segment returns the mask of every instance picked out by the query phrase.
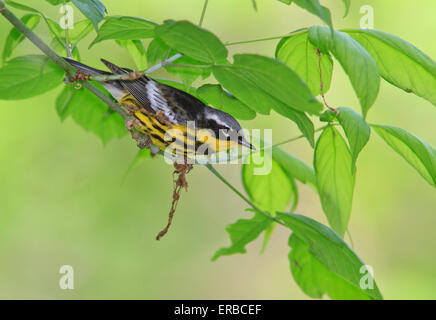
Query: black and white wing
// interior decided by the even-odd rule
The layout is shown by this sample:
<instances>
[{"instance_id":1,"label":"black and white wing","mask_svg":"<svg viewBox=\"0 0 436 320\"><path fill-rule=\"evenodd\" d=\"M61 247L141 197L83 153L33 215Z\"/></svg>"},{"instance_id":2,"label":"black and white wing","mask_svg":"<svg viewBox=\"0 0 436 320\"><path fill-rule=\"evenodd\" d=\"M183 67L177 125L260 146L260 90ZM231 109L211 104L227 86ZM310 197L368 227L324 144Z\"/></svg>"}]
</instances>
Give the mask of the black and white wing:
<instances>
[{"instance_id":1,"label":"black and white wing","mask_svg":"<svg viewBox=\"0 0 436 320\"><path fill-rule=\"evenodd\" d=\"M168 120L172 123L185 123L188 121L201 121L206 105L196 98L189 94L175 88L160 83L148 77L144 76L139 79L133 80L119 80L120 84L149 112L156 113L163 112ZM102 62L115 74L120 74L132 72L132 70L119 67L107 61L102 59Z\"/></svg>"}]
</instances>

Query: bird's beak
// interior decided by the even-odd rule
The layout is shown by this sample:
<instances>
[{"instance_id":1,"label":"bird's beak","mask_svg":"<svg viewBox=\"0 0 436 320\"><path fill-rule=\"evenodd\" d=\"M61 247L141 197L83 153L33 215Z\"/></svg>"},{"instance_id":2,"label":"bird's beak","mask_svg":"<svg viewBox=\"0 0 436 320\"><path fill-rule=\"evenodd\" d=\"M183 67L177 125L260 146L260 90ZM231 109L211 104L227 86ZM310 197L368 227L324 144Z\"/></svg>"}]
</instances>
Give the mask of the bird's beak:
<instances>
[{"instance_id":1,"label":"bird's beak","mask_svg":"<svg viewBox=\"0 0 436 320\"><path fill-rule=\"evenodd\" d=\"M252 150L256 150L256 148L250 143L242 137L239 142L239 144L246 147L251 149Z\"/></svg>"}]
</instances>

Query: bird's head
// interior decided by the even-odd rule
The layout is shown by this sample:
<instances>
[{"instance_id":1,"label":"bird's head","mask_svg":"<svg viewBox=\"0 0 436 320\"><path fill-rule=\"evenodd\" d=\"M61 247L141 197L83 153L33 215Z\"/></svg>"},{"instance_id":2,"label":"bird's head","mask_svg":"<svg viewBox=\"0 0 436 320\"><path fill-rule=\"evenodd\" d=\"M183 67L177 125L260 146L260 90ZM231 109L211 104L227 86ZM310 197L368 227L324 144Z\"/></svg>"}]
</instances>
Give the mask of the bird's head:
<instances>
[{"instance_id":1,"label":"bird's head","mask_svg":"<svg viewBox=\"0 0 436 320\"><path fill-rule=\"evenodd\" d=\"M237 120L233 117L227 113L217 109L208 107L205 113L205 117L207 128L213 131L217 139L226 140L236 142L240 145L247 147L255 151L255 147L249 142L245 138L241 127Z\"/></svg>"}]
</instances>

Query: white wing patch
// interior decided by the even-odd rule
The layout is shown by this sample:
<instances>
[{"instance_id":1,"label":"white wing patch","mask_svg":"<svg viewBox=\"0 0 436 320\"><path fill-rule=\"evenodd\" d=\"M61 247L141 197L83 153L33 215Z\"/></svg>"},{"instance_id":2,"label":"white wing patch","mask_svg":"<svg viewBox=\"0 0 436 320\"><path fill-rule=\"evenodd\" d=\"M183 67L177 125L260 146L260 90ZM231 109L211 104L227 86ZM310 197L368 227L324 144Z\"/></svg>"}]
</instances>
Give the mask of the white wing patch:
<instances>
[{"instance_id":1,"label":"white wing patch","mask_svg":"<svg viewBox=\"0 0 436 320\"><path fill-rule=\"evenodd\" d=\"M229 127L228 123L222 120L217 114L209 113L207 115L206 113L206 118L209 119L213 120L218 124L223 126L227 128Z\"/></svg>"},{"instance_id":2,"label":"white wing patch","mask_svg":"<svg viewBox=\"0 0 436 320\"><path fill-rule=\"evenodd\" d=\"M159 111L163 111L165 115L170 122L174 123L176 122L175 115L171 109L169 107L167 102L165 98L162 94L155 81L151 80L146 84L147 94L147 96L150 102L152 110L153 109L157 114Z\"/></svg>"}]
</instances>

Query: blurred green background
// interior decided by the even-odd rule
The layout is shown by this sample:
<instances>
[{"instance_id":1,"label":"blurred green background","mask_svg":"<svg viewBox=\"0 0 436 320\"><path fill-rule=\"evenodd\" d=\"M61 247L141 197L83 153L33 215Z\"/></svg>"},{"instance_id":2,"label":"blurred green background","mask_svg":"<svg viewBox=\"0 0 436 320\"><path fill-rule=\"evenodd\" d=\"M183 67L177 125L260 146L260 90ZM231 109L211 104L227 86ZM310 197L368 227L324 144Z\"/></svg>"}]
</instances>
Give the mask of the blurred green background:
<instances>
[{"instance_id":1,"label":"blurred green background","mask_svg":"<svg viewBox=\"0 0 436 320\"><path fill-rule=\"evenodd\" d=\"M60 87L44 95L24 101L0 101L0 298L42 298L221 299L287 299L306 298L291 278L287 256L289 231L277 227L265 254L259 255L261 240L249 245L247 254L221 258L213 264L210 259L216 249L229 244L225 226L246 215L244 203L204 168L196 167L189 176L189 192L183 192L174 223L168 235L158 242L153 239L166 223L172 192L172 168L161 159L147 160L133 170L122 184L123 176L137 152L134 142L127 137L109 143L106 147L92 134L84 131L70 118L62 124L56 113L54 103ZM358 160L358 174L350 226L355 250L364 261L373 267L379 287L387 299L412 298L436 299L436 257L435 253L436 199L434 189L374 133ZM225 41L245 40L280 35L299 28L321 23L318 19L295 6L286 6L275 0L258 0L258 12L253 11L251 0L211 0L203 24ZM411 42L435 59L436 45L434 40L436 3L432 0L405 1L391 0L353 0L349 16L343 19L344 9L342 1L332 0L322 2L331 9L336 27L359 28L360 6L367 4L374 6L375 28L395 34ZM436 146L436 108L427 102L383 83L378 100L369 113L368 121L402 127ZM110 15L134 15L161 22L167 19L187 19L198 23L203 4L203 0L104 0ZM88 52L87 46L93 38L91 34L80 47L83 61L100 68L100 56L125 66L134 66L126 52L111 41L100 43ZM359 108L358 101L344 72L336 62L332 87L327 96L330 105ZM293 123L273 113L242 124L249 128L273 128L273 141L277 142L300 134ZM301 198L297 212L326 223L317 196L309 187L301 185ZM231 53L257 53L273 56L277 40L229 47ZM75 271L75 290L59 289L60 265L72 265ZM302 140L283 147L311 164L312 151L306 141ZM41 0L20 1L43 11L56 20L60 17L58 9ZM241 189L240 168L237 164L217 167L231 181ZM0 52L11 26L1 17L0 22ZM28 41L20 45L15 54L39 53ZM42 22L36 31L47 39L47 30ZM77 9L75 19L83 19Z\"/></svg>"}]
</instances>

